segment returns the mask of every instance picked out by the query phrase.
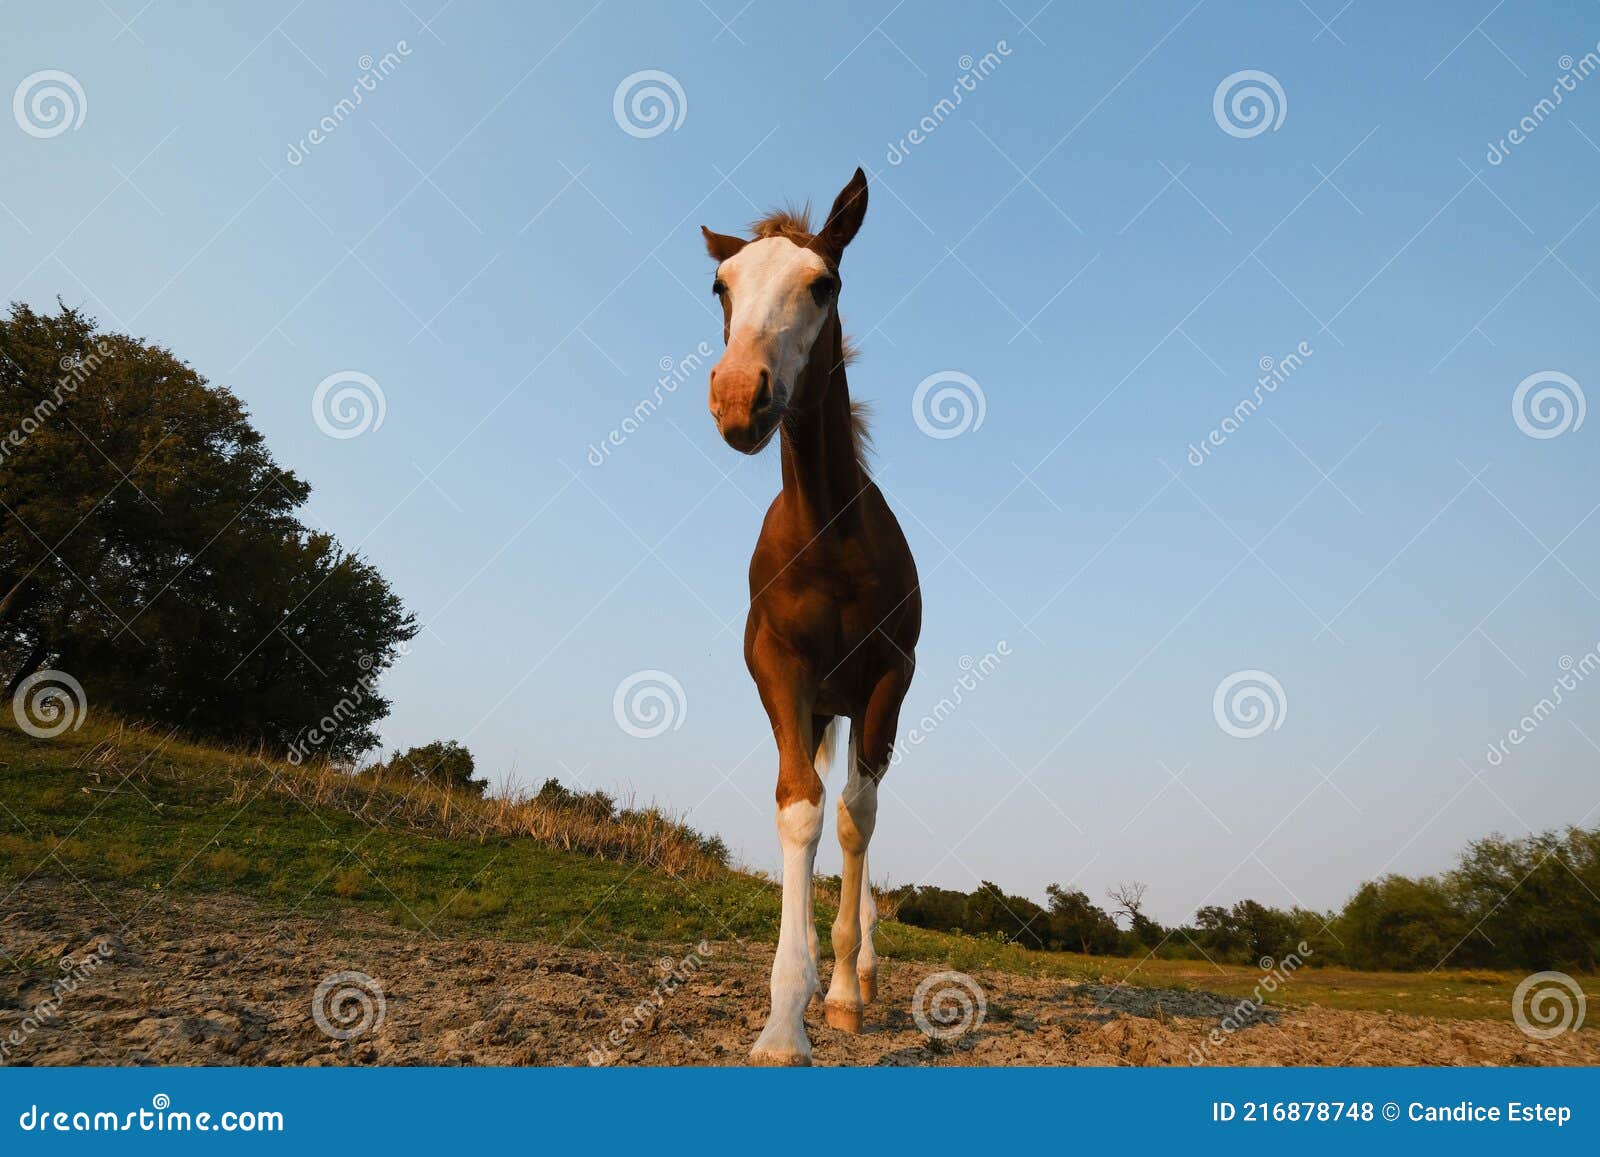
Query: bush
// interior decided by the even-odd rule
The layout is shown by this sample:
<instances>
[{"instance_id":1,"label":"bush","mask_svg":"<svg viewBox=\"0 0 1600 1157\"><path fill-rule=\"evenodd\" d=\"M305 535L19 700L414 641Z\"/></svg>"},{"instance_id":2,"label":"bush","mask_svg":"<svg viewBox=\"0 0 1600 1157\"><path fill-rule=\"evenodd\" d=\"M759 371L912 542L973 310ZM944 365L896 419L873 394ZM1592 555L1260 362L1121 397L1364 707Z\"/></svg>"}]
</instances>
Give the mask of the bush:
<instances>
[{"instance_id":1,"label":"bush","mask_svg":"<svg viewBox=\"0 0 1600 1157\"><path fill-rule=\"evenodd\" d=\"M616 806L614 798L602 791L578 792L568 788L554 778L547 778L532 802L537 806L572 812L597 820L609 820L615 816Z\"/></svg>"},{"instance_id":2,"label":"bush","mask_svg":"<svg viewBox=\"0 0 1600 1157\"><path fill-rule=\"evenodd\" d=\"M396 750L386 762L373 770L381 778L395 778L425 781L443 788L466 791L481 798L488 783L473 778L476 763L469 750L457 741L435 741L425 745L413 747L403 753Z\"/></svg>"}]
</instances>

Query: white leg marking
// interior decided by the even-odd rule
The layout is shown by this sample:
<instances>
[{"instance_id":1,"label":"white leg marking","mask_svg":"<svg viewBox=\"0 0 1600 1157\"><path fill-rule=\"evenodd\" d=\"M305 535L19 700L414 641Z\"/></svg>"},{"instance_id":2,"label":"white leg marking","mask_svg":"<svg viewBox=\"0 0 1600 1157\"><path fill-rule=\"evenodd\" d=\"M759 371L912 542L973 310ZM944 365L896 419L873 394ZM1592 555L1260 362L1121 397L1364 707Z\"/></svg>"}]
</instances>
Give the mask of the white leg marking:
<instances>
[{"instance_id":1,"label":"white leg marking","mask_svg":"<svg viewBox=\"0 0 1600 1157\"><path fill-rule=\"evenodd\" d=\"M782 910L780 932L771 978L771 1013L752 1051L752 1058L786 1064L809 1064L811 1051L804 1024L804 1011L819 982L804 928L814 924L813 910L809 907L814 860L822 826L822 804L800 801L778 810L777 823L783 853Z\"/></svg>"},{"instance_id":2,"label":"white leg marking","mask_svg":"<svg viewBox=\"0 0 1600 1157\"><path fill-rule=\"evenodd\" d=\"M815 916L814 879L808 881L805 905L805 931L812 977L820 977L820 948ZM820 989L820 981L813 983L812 991L814 995Z\"/></svg>"},{"instance_id":3,"label":"white leg marking","mask_svg":"<svg viewBox=\"0 0 1600 1157\"><path fill-rule=\"evenodd\" d=\"M869 1002L876 998L877 956L874 943L874 935L878 920L878 912L871 884L866 852L864 852L862 862L862 881L860 911L861 937L856 969L861 985L863 1002Z\"/></svg>"},{"instance_id":4,"label":"white leg marking","mask_svg":"<svg viewBox=\"0 0 1600 1157\"><path fill-rule=\"evenodd\" d=\"M814 759L814 769L820 780L825 784L831 767L837 757L837 741L841 726L839 717L833 717L825 727L817 747ZM819 939L816 927L814 899L814 888L808 884L806 908L808 914L805 925L807 942L814 976L820 974L820 958Z\"/></svg>"},{"instance_id":5,"label":"white leg marking","mask_svg":"<svg viewBox=\"0 0 1600 1157\"><path fill-rule=\"evenodd\" d=\"M862 999L858 970L863 942L863 892L871 893L864 883L867 848L874 829L877 806L877 783L871 776L864 774L857 756L855 737L852 733L848 778L838 802L837 823L843 858L840 905L832 931L835 966L826 1000L830 1024L848 1031L860 1031Z\"/></svg>"}]
</instances>

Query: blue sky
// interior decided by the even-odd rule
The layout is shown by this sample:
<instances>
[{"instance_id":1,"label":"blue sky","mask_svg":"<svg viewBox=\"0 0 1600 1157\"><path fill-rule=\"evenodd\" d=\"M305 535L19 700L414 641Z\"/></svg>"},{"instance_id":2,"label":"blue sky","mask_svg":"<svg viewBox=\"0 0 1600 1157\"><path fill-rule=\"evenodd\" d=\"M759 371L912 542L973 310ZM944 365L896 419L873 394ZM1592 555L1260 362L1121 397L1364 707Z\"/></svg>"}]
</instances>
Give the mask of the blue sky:
<instances>
[{"instance_id":1,"label":"blue sky","mask_svg":"<svg viewBox=\"0 0 1600 1157\"><path fill-rule=\"evenodd\" d=\"M1512 415L1518 383L1548 371L1569 400L1600 377L1600 77L1574 79L1558 107L1532 112L1600 41L1600 10L1591 4L1168 3L922 6L754 3L501 5L432 1L236 6L110 0L7 10L0 69L7 93L45 69L71 75L82 123L60 132L24 107L0 132L0 264L11 300L82 304L107 324L162 342L244 398L278 456L316 486L308 514L376 562L427 627L384 684L394 703L386 744L464 738L492 780L559 777L659 802L722 835L749 864L773 867L771 738L740 654L747 558L779 476L775 452L744 460L716 438L699 369L596 467L588 449L621 426L671 363L721 344L698 225L732 232L773 202L830 199L859 163L869 171L872 207L844 266L843 312L864 347L851 390L875 405L876 470L920 561L926 622L905 725L951 694L969 659L1009 651L892 773L871 858L875 878L971 888L981 876L1039 897L1046 883L1145 880L1159 918L1246 896L1326 908L1378 871L1438 871L1469 838L1589 820L1600 814L1600 678L1579 686L1496 766L1485 755L1600 639L1600 522L1595 513L1598 421L1531 438ZM354 438L327 437L311 412L317 384L347 369L378 383L384 421ZM954 437L928 437L912 412L918 383L946 371L967 375L985 402L983 422ZM676 727L639 739L614 720L615 689L640 670L666 671L684 691ZM1213 694L1240 670L1277 680L1276 727L1243 739L1218 725ZM674 127L623 129L613 105L624 79L647 69L671 75ZM1222 123L1213 108L1219 84L1245 69L1271 75L1276 127ZM1197 467L1187 459L1276 361L1304 347L1300 365ZM337 105L386 52L394 62L346 114ZM950 110L934 109L987 53L995 61ZM1488 151L1530 114L1536 125L1492 164ZM335 128L290 158L325 116ZM934 129L890 156L925 116Z\"/></svg>"}]
</instances>

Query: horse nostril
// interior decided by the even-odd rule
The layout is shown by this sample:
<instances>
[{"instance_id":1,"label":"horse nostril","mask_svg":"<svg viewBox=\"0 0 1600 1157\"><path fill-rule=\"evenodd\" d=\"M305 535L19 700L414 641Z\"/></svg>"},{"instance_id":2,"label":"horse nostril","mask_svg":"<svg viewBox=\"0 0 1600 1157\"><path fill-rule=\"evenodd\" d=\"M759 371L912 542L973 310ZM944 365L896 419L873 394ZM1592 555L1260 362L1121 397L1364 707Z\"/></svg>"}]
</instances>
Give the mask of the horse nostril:
<instances>
[{"instance_id":1,"label":"horse nostril","mask_svg":"<svg viewBox=\"0 0 1600 1157\"><path fill-rule=\"evenodd\" d=\"M759 383L754 402L754 413L762 414L772 406L772 394L769 371L763 369L760 374Z\"/></svg>"}]
</instances>

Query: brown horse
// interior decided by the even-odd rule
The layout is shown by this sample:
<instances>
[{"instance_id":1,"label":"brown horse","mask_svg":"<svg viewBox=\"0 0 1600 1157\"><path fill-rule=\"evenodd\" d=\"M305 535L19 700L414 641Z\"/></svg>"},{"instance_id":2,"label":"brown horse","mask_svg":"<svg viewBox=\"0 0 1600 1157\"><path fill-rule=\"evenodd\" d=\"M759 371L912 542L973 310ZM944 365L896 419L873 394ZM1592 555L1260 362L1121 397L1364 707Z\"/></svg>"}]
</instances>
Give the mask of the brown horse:
<instances>
[{"instance_id":1,"label":"brown horse","mask_svg":"<svg viewBox=\"0 0 1600 1157\"><path fill-rule=\"evenodd\" d=\"M745 634L745 659L769 719L778 748L777 823L784 861L781 928L771 979L771 1012L751 1055L758 1063L809 1064L811 1054L803 1014L820 985L811 874L823 822L824 778L831 760L836 719L849 719L848 771L836 812L843 862L840 905L832 931L835 966L824 1006L829 1026L860 1032L863 1006L876 992L876 958L871 938L877 915L867 874L867 848L875 826L878 786L890 759L900 708L913 674L922 611L915 565L901 528L863 464L864 427L850 399L846 377L847 349L838 314L841 257L863 221L867 204L867 180L859 167L814 235L803 213L777 212L754 224L751 240L701 230L717 268L713 289L724 310L725 353L710 375L709 408L725 441L751 455L781 432L782 489L768 510L750 565L751 604Z\"/></svg>"}]
</instances>

